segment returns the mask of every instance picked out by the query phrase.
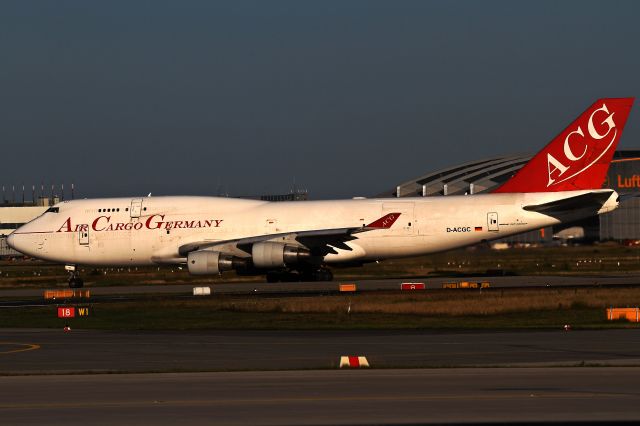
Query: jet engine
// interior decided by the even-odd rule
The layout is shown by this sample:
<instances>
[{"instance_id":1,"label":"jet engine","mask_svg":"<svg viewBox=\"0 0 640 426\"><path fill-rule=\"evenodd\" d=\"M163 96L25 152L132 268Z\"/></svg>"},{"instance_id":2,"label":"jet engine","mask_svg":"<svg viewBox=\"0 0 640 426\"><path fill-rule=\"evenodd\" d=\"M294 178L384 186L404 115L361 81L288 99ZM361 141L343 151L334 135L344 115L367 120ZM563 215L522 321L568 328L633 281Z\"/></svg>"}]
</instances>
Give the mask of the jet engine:
<instances>
[{"instance_id":1,"label":"jet engine","mask_svg":"<svg viewBox=\"0 0 640 426\"><path fill-rule=\"evenodd\" d=\"M241 260L230 255L221 253L216 251L206 250L200 250L188 253L187 260L188 270L190 274L197 275L202 275L219 274L222 272L238 268L238 264Z\"/></svg>"},{"instance_id":2,"label":"jet engine","mask_svg":"<svg viewBox=\"0 0 640 426\"><path fill-rule=\"evenodd\" d=\"M310 259L311 255L309 251L305 248L281 244L274 242L260 242L252 245L252 257L253 263L256 268L280 268Z\"/></svg>"}]
</instances>

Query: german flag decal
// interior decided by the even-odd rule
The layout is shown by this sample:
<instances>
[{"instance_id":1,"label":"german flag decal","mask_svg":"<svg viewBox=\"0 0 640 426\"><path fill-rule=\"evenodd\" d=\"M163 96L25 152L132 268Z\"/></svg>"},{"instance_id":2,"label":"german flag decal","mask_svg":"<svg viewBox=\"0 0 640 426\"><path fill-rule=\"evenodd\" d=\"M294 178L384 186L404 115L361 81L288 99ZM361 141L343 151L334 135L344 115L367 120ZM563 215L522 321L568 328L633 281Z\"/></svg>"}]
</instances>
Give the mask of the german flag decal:
<instances>
[{"instance_id":1,"label":"german flag decal","mask_svg":"<svg viewBox=\"0 0 640 426\"><path fill-rule=\"evenodd\" d=\"M481 226L476 226L475 229L476 232L484 230L483 229L483 227Z\"/></svg>"}]
</instances>

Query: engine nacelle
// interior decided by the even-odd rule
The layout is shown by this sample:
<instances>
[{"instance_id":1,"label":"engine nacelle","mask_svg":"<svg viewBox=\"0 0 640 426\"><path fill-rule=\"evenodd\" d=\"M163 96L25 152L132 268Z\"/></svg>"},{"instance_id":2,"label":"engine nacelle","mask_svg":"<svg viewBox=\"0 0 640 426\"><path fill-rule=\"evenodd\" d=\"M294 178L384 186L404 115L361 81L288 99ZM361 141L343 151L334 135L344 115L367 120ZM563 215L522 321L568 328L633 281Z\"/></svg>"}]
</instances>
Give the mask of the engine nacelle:
<instances>
[{"instance_id":1,"label":"engine nacelle","mask_svg":"<svg viewBox=\"0 0 640 426\"><path fill-rule=\"evenodd\" d=\"M301 262L310 257L310 251L304 248L286 245L275 242L260 242L252 245L252 257L253 263L256 268L280 268L289 265Z\"/></svg>"},{"instance_id":2,"label":"engine nacelle","mask_svg":"<svg viewBox=\"0 0 640 426\"><path fill-rule=\"evenodd\" d=\"M201 275L220 274L221 272L234 269L234 260L233 256L210 250L201 250L188 253L187 258L187 264L189 273L195 275Z\"/></svg>"}]
</instances>

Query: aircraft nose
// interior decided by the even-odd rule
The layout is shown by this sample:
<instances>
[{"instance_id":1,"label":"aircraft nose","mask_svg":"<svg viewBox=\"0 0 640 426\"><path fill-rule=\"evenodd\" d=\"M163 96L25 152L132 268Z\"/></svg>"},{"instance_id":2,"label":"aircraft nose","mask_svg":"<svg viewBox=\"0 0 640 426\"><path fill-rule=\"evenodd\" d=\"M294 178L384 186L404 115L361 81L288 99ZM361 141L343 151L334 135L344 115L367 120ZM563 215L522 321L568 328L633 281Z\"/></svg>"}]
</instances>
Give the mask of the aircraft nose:
<instances>
[{"instance_id":1,"label":"aircraft nose","mask_svg":"<svg viewBox=\"0 0 640 426\"><path fill-rule=\"evenodd\" d=\"M28 254L25 251L24 237L18 235L17 236L15 232L9 235L8 234L6 241L9 247L23 254Z\"/></svg>"},{"instance_id":2,"label":"aircraft nose","mask_svg":"<svg viewBox=\"0 0 640 426\"><path fill-rule=\"evenodd\" d=\"M16 249L14 245L15 236L12 232L12 234L8 235L7 240L6 240L9 247L10 247L15 250L17 250Z\"/></svg>"}]
</instances>

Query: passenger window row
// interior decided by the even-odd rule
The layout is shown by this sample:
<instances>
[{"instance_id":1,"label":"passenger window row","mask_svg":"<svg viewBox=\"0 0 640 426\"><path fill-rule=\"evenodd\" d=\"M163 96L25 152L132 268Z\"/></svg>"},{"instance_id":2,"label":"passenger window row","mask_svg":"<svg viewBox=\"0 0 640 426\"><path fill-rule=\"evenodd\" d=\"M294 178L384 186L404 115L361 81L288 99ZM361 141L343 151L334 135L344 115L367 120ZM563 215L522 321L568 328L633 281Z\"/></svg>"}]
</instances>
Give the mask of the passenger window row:
<instances>
[{"instance_id":1,"label":"passenger window row","mask_svg":"<svg viewBox=\"0 0 640 426\"><path fill-rule=\"evenodd\" d=\"M118 208L111 208L107 209L98 209L98 212L118 212L121 210ZM128 211L130 209L126 208L125 209L124 211Z\"/></svg>"},{"instance_id":2,"label":"passenger window row","mask_svg":"<svg viewBox=\"0 0 640 426\"><path fill-rule=\"evenodd\" d=\"M98 209L98 212L118 212L121 210L118 208L110 208L106 209ZM130 211L129 210L129 208L128 207L123 210L126 212ZM143 211L147 211L147 208L145 207L144 206Z\"/></svg>"}]
</instances>

